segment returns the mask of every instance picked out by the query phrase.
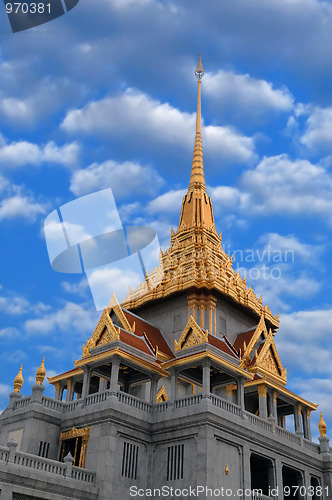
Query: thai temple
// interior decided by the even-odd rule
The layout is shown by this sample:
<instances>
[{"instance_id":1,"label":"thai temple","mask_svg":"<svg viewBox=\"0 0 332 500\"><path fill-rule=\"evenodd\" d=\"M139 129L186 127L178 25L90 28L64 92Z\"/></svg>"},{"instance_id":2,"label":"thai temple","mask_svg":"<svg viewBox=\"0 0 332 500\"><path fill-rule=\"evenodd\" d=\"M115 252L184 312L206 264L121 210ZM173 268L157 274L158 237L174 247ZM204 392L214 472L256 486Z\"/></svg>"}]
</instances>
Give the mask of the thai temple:
<instances>
[{"instance_id":1,"label":"thai temple","mask_svg":"<svg viewBox=\"0 0 332 500\"><path fill-rule=\"evenodd\" d=\"M201 135L201 87L203 68L200 57L195 73L198 80L197 116L193 158L188 190L183 199L177 232L172 231L170 248L160 254L160 267L146 274L145 281L120 304L113 294L96 327L82 347L82 356L65 372L47 379L54 387L54 397L44 396L45 365L43 361L37 372L31 395L23 397L20 391L23 383L22 366L17 376L7 409L0 415L0 500L110 500L138 498L212 498L230 496L241 499L266 500L290 498L314 500L332 498L332 455L322 414L319 423L319 444L311 440L310 415L318 407L287 389L287 371L279 356L274 339L279 326L279 320L233 268L232 259L221 247L221 236L216 231L212 202L206 190ZM286 429L287 416L292 416L295 425Z\"/></svg>"}]
</instances>

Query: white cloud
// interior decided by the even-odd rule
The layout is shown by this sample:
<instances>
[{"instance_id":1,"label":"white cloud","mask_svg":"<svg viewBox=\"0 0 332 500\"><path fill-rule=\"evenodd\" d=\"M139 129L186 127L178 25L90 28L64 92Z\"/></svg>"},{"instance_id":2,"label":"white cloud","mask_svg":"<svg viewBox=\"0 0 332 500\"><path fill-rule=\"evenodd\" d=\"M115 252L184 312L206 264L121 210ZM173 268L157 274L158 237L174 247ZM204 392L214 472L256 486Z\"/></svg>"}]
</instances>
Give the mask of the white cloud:
<instances>
[{"instance_id":1,"label":"white cloud","mask_svg":"<svg viewBox=\"0 0 332 500\"><path fill-rule=\"evenodd\" d=\"M272 83L266 81L261 79L256 79L247 74L237 74L232 71L226 71L220 70L215 73L205 73L204 80L204 94L213 99L214 105L224 107L231 107L233 113L249 114L250 116L264 113L274 111L282 112L291 110L293 106L293 98L287 88L278 89L274 89Z\"/></svg>"},{"instance_id":2,"label":"white cloud","mask_svg":"<svg viewBox=\"0 0 332 500\"><path fill-rule=\"evenodd\" d=\"M20 333L18 329L13 327L7 327L0 330L0 338L11 339L20 337L21 334ZM0 298L0 309L1 307L1 299L3 298ZM4 304L4 302L2 302L2 307ZM16 311L15 313L12 314L16 314Z\"/></svg>"},{"instance_id":3,"label":"white cloud","mask_svg":"<svg viewBox=\"0 0 332 500\"><path fill-rule=\"evenodd\" d=\"M129 287L135 289L144 278L140 268L139 270L140 265L137 260L135 267L135 255L116 263L118 267L106 266L87 273L88 280L95 303L98 310L102 309L107 306L114 291L119 302L123 301L129 291ZM135 269L131 268L132 264Z\"/></svg>"},{"instance_id":4,"label":"white cloud","mask_svg":"<svg viewBox=\"0 0 332 500\"><path fill-rule=\"evenodd\" d=\"M321 154L332 153L332 107L325 108L311 107L303 107L302 114L306 112L309 113L305 126L305 130L300 139L300 143L308 148L308 149Z\"/></svg>"},{"instance_id":5,"label":"white cloud","mask_svg":"<svg viewBox=\"0 0 332 500\"><path fill-rule=\"evenodd\" d=\"M240 208L245 206L248 199L249 195L243 191L243 192L236 188L228 186L220 186L212 188L208 190L212 200L215 211L220 211L224 208L232 209L236 208Z\"/></svg>"},{"instance_id":6,"label":"white cloud","mask_svg":"<svg viewBox=\"0 0 332 500\"><path fill-rule=\"evenodd\" d=\"M12 315L21 315L27 313L30 305L28 300L23 297L17 296L11 294L7 296L0 296L0 310L7 314ZM14 336L16 332L15 333L14 329L7 328L0 331L3 336Z\"/></svg>"},{"instance_id":7,"label":"white cloud","mask_svg":"<svg viewBox=\"0 0 332 500\"><path fill-rule=\"evenodd\" d=\"M304 299L308 299L316 295L321 288L321 284L318 280L303 273L296 275L287 264L272 264L268 266L260 266L248 267L245 272L241 272L241 276L247 274L247 281L253 288L258 295L262 294L264 303L268 303L270 308L276 313L280 310L287 311L291 309L291 307L287 300L289 298ZM239 268L243 268L243 265L239 264Z\"/></svg>"},{"instance_id":8,"label":"white cloud","mask_svg":"<svg viewBox=\"0 0 332 500\"><path fill-rule=\"evenodd\" d=\"M302 215L306 213L330 216L332 209L332 179L322 167L314 165L306 160L291 160L285 155L265 158L253 169L248 170L241 176L241 184L243 191L249 194L240 208L247 210L254 214L282 213Z\"/></svg>"},{"instance_id":9,"label":"white cloud","mask_svg":"<svg viewBox=\"0 0 332 500\"><path fill-rule=\"evenodd\" d=\"M159 213L161 212L162 214L177 213L179 212L181 206L182 200L187 190L171 190L164 194L159 196L153 200L148 203L147 209L150 214Z\"/></svg>"},{"instance_id":10,"label":"white cloud","mask_svg":"<svg viewBox=\"0 0 332 500\"><path fill-rule=\"evenodd\" d=\"M324 339L332 341L331 335L332 327L332 309L326 309L324 310L318 310L298 311L285 315L281 315L280 319L283 331L287 332L287 337L299 341L310 341L317 342Z\"/></svg>"},{"instance_id":11,"label":"white cloud","mask_svg":"<svg viewBox=\"0 0 332 500\"><path fill-rule=\"evenodd\" d=\"M277 233L268 233L261 236L258 241L259 246L263 245L264 250L270 249L271 252L279 252L285 256L288 255L291 262L299 258L310 264L317 264L317 256L321 254L324 249L323 245L314 245L303 243L294 235L290 235L284 236ZM320 267L321 263L319 263Z\"/></svg>"},{"instance_id":12,"label":"white cloud","mask_svg":"<svg viewBox=\"0 0 332 500\"><path fill-rule=\"evenodd\" d=\"M88 287L88 283L86 279L87 278L84 278L77 283L62 282L62 286L63 288L67 293L80 295L81 296L85 295L85 293Z\"/></svg>"},{"instance_id":13,"label":"white cloud","mask_svg":"<svg viewBox=\"0 0 332 500\"><path fill-rule=\"evenodd\" d=\"M64 332L66 332L74 330L80 332L93 331L96 325L96 313L92 310L86 310L83 306L70 302L66 302L63 308L51 313L46 314L39 318L25 321L25 327L28 333L33 334L47 334L57 330Z\"/></svg>"},{"instance_id":14,"label":"white cloud","mask_svg":"<svg viewBox=\"0 0 332 500\"><path fill-rule=\"evenodd\" d=\"M31 197L27 196L22 196L19 194L5 199L0 203L0 220L11 219L19 217L27 219L33 222L38 215L45 214L46 210L46 206L36 202Z\"/></svg>"},{"instance_id":15,"label":"white cloud","mask_svg":"<svg viewBox=\"0 0 332 500\"><path fill-rule=\"evenodd\" d=\"M0 383L0 395L8 396L12 391L14 389L10 386L5 384Z\"/></svg>"},{"instance_id":16,"label":"white cloud","mask_svg":"<svg viewBox=\"0 0 332 500\"><path fill-rule=\"evenodd\" d=\"M147 95L129 88L127 91L116 97L110 97L97 101L91 102L81 109L70 110L60 126L68 132L95 134L112 137L112 139L130 137L130 144L135 144L137 148L144 144L144 149L154 147L158 148L172 145L192 151L196 114L183 112L167 103L163 103L153 99ZM205 141L205 147L211 155L216 155L222 159L226 158L230 161L250 162L255 158L253 138L244 136L232 128L210 125L201 130ZM147 142L151 143L147 147Z\"/></svg>"},{"instance_id":17,"label":"white cloud","mask_svg":"<svg viewBox=\"0 0 332 500\"><path fill-rule=\"evenodd\" d=\"M0 146L0 163L6 167L20 167L26 165L39 165L44 162L55 163L62 165L69 166L76 164L78 157L79 147L76 143L66 144L62 146L58 146L52 141L48 142L43 148L37 145L26 141L20 141L7 144L3 142Z\"/></svg>"},{"instance_id":18,"label":"white cloud","mask_svg":"<svg viewBox=\"0 0 332 500\"><path fill-rule=\"evenodd\" d=\"M95 163L84 169L75 171L72 175L70 189L74 194L78 196L93 192L107 187L111 188L116 198L128 197L138 192L144 191L147 195L155 194L157 189L164 183L158 173L151 167L132 162L119 163L110 160L100 164Z\"/></svg>"}]
</instances>

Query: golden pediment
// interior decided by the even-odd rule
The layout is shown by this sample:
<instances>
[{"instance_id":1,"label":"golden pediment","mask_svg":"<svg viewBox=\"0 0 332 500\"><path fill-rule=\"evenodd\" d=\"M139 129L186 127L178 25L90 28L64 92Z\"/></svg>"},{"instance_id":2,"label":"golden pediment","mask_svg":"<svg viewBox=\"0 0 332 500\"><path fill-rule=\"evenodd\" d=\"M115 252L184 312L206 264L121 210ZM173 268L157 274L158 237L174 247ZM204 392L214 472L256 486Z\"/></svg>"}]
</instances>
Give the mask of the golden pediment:
<instances>
[{"instance_id":1,"label":"golden pediment","mask_svg":"<svg viewBox=\"0 0 332 500\"><path fill-rule=\"evenodd\" d=\"M99 321L90 339L87 339L87 342L83 344L83 351L82 356L83 358L89 356L91 349L100 345L112 342L120 339L120 335L119 328L117 330L115 327L110 316L112 310L105 308Z\"/></svg>"},{"instance_id":2,"label":"golden pediment","mask_svg":"<svg viewBox=\"0 0 332 500\"><path fill-rule=\"evenodd\" d=\"M168 400L167 394L165 389L164 384L158 392L157 395L157 403L163 402Z\"/></svg>"},{"instance_id":3,"label":"golden pediment","mask_svg":"<svg viewBox=\"0 0 332 500\"><path fill-rule=\"evenodd\" d=\"M287 379L287 373L286 368L283 368L274 340L274 333L271 329L267 330L264 316L262 315L259 323L247 347L245 343L243 355L241 359L244 366L249 366L251 358L253 361L249 369L253 372L258 372L267 377L269 373L274 377L281 378L284 384ZM259 347L256 347L259 340L260 342ZM254 356L252 355L256 348Z\"/></svg>"},{"instance_id":4,"label":"golden pediment","mask_svg":"<svg viewBox=\"0 0 332 500\"><path fill-rule=\"evenodd\" d=\"M197 345L208 342L208 332L201 329L195 321L192 316L191 316L178 342L175 339L175 351L177 351Z\"/></svg>"}]
</instances>

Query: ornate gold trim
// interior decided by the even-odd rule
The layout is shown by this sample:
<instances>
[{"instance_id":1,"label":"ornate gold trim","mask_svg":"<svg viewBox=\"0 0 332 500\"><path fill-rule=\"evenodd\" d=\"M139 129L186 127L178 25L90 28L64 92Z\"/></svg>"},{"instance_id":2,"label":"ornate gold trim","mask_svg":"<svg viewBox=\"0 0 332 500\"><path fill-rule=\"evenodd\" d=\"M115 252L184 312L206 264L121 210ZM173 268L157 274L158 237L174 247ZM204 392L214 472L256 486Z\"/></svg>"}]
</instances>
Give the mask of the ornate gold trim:
<instances>
[{"instance_id":1,"label":"ornate gold trim","mask_svg":"<svg viewBox=\"0 0 332 500\"><path fill-rule=\"evenodd\" d=\"M108 351L92 355L86 358L82 358L81 360L74 361L75 366L78 367L84 366L96 361L100 361L105 360L117 355L124 359L127 359L131 361L135 364L145 368L151 371L154 371L164 376L168 376L169 374L166 370L152 363L149 363L133 355L126 353L117 347L113 347Z\"/></svg>"},{"instance_id":2,"label":"ornate gold trim","mask_svg":"<svg viewBox=\"0 0 332 500\"><path fill-rule=\"evenodd\" d=\"M164 384L158 392L157 395L157 403L163 402L168 400L167 394L165 389Z\"/></svg>"},{"instance_id":3,"label":"ornate gold trim","mask_svg":"<svg viewBox=\"0 0 332 500\"><path fill-rule=\"evenodd\" d=\"M81 437L82 439L79 462L79 467L85 468L85 461L87 444L90 434L90 430L87 426L82 429L78 429L74 427L70 430L64 433L60 433L60 442L62 443L67 440L72 439L76 439L74 458L76 461L77 443L77 438Z\"/></svg>"},{"instance_id":4,"label":"ornate gold trim","mask_svg":"<svg viewBox=\"0 0 332 500\"><path fill-rule=\"evenodd\" d=\"M16 392L20 392L21 387L22 388L24 381L22 373L22 363L19 371L14 380L14 384L13 382L14 387L14 391Z\"/></svg>"},{"instance_id":5,"label":"ornate gold trim","mask_svg":"<svg viewBox=\"0 0 332 500\"><path fill-rule=\"evenodd\" d=\"M175 351L177 351L197 345L208 342L208 332L201 329L195 321L193 317L191 316L178 342L176 340L174 341L175 347Z\"/></svg>"},{"instance_id":6,"label":"ornate gold trim","mask_svg":"<svg viewBox=\"0 0 332 500\"><path fill-rule=\"evenodd\" d=\"M37 370L36 375L36 382L38 385L42 385L46 375L45 364L44 365L45 359L45 355L40 366Z\"/></svg>"},{"instance_id":7,"label":"ornate gold trim","mask_svg":"<svg viewBox=\"0 0 332 500\"><path fill-rule=\"evenodd\" d=\"M83 343L83 347L82 358L89 357L91 349L99 345L110 343L114 341L119 340L120 336L119 329L116 329L110 317L111 309L108 309L105 307L97 325L90 339L87 339L86 343L87 344Z\"/></svg>"},{"instance_id":8,"label":"ornate gold trim","mask_svg":"<svg viewBox=\"0 0 332 500\"><path fill-rule=\"evenodd\" d=\"M220 365L227 368L230 372L235 372L250 380L253 380L254 376L250 373L244 370L240 367L233 364L218 356L213 353L212 354L209 349L201 353L196 354L182 357L179 359L172 360L163 364L164 369L168 369L171 367L186 365L200 361L206 359L213 361Z\"/></svg>"},{"instance_id":9,"label":"ornate gold trim","mask_svg":"<svg viewBox=\"0 0 332 500\"><path fill-rule=\"evenodd\" d=\"M316 410L319 404L312 403L300 397L288 389L277 384L270 380L251 380L244 383L245 387L253 387L258 386L263 384L270 388L277 390L279 394L282 394L289 397L294 401L301 403L304 407L308 407L308 409L312 410Z\"/></svg>"},{"instance_id":10,"label":"ornate gold trim","mask_svg":"<svg viewBox=\"0 0 332 500\"><path fill-rule=\"evenodd\" d=\"M233 396L235 391L236 386L232 385L227 385L226 388L226 395L229 396Z\"/></svg>"}]
</instances>

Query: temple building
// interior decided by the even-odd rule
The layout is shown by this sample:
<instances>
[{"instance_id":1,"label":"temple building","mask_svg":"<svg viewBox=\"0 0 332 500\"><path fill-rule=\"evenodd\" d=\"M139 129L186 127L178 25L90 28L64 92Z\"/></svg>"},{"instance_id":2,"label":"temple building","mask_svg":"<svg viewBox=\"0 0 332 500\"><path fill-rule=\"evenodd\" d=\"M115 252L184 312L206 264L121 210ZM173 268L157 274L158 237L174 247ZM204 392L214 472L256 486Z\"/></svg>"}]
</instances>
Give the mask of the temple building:
<instances>
[{"instance_id":1,"label":"temple building","mask_svg":"<svg viewBox=\"0 0 332 500\"><path fill-rule=\"evenodd\" d=\"M259 500L289 498L331 499L332 475L332 457L324 421L321 415L319 445L311 439L310 414L318 407L287 389L287 372L280 359L274 339L279 326L279 320L232 267L232 258L222 250L221 237L216 231L212 203L206 191L201 134L201 83L204 72L200 58L195 72L198 79L198 93L195 144L189 187L183 199L177 232L172 231L170 248L160 255L160 266L145 277L145 281L119 304L114 294L104 310L96 327L82 347L82 355L67 372L48 378L55 389L54 397L43 396L45 374L44 359L37 373L31 395L23 397L20 391L23 383L22 367L17 375L7 408L0 417L0 500L101 500L158 497L158 489L170 492L168 498L188 498L191 486L195 498L226 496ZM286 429L290 414L294 421L294 428Z\"/></svg>"}]
</instances>

